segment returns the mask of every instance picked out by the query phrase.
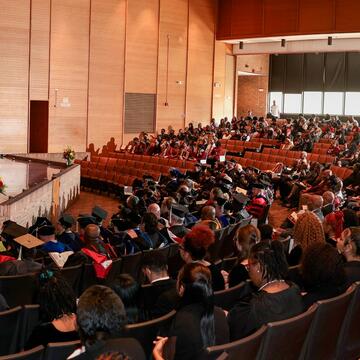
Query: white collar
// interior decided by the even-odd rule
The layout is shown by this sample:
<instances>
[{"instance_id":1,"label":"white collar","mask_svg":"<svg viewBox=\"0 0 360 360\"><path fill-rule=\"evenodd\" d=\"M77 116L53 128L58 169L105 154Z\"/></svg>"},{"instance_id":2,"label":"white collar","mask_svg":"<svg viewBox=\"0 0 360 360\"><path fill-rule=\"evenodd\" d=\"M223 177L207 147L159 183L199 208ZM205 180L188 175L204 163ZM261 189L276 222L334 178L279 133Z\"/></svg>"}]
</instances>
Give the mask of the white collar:
<instances>
[{"instance_id":1,"label":"white collar","mask_svg":"<svg viewBox=\"0 0 360 360\"><path fill-rule=\"evenodd\" d=\"M153 284L157 282L170 279L170 277L168 276L160 278L159 278L152 281L151 284Z\"/></svg>"}]
</instances>

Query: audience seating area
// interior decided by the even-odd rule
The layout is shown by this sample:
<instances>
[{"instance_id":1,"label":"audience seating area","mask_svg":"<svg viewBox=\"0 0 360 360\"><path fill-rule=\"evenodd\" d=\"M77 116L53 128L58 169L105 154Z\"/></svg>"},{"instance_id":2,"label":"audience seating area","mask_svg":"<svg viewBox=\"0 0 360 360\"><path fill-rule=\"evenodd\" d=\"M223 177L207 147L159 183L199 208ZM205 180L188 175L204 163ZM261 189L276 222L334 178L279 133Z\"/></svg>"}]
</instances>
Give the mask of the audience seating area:
<instances>
[{"instance_id":1,"label":"audience seating area","mask_svg":"<svg viewBox=\"0 0 360 360\"><path fill-rule=\"evenodd\" d=\"M303 360L322 359L330 359L347 360L358 358L360 351L360 329L358 322L360 315L360 284L358 283L352 289L337 297L317 302L304 313L292 318L267 324L251 335L243 339L228 344L207 348L207 360L226 359L232 360L239 359L251 360L256 359L262 360L279 359L299 359Z\"/></svg>"},{"instance_id":2,"label":"audience seating area","mask_svg":"<svg viewBox=\"0 0 360 360\"><path fill-rule=\"evenodd\" d=\"M85 160L81 161L77 160L75 163L81 165L81 169L82 185L89 187L96 187L95 184L109 184L114 187L119 186L130 186L136 178L142 178L144 174L152 176L156 181L161 174L168 175L170 168L174 167L178 168L182 172L193 169L194 165L194 161L187 161L142 155L138 155L127 153L110 153L109 156L92 156L90 161Z\"/></svg>"}]
</instances>

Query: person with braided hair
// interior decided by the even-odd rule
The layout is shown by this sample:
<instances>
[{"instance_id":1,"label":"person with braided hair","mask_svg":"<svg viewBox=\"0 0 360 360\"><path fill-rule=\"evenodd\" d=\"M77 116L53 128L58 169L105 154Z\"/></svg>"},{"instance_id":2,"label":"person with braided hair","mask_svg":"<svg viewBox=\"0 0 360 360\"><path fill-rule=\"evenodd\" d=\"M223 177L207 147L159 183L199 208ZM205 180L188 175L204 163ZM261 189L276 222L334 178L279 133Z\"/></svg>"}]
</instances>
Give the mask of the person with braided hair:
<instances>
[{"instance_id":1,"label":"person with braided hair","mask_svg":"<svg viewBox=\"0 0 360 360\"><path fill-rule=\"evenodd\" d=\"M289 266L294 266L299 264L303 253L309 245L320 242L321 243L325 243L325 236L323 227L321 222L317 216L313 212L309 211L305 211L305 212L299 215L295 224L293 234L293 239L290 240L289 251L288 249L287 259Z\"/></svg>"},{"instance_id":2,"label":"person with braided hair","mask_svg":"<svg viewBox=\"0 0 360 360\"><path fill-rule=\"evenodd\" d=\"M270 322L282 320L298 315L303 312L304 308L300 290L295 284L285 281L288 268L282 244L278 241L273 241L270 243L261 242L251 247L248 266L250 278L255 286L258 288L258 292L252 294L248 300L239 302L229 313L228 318L231 342L247 336L258 330L261 326Z\"/></svg>"}]
</instances>

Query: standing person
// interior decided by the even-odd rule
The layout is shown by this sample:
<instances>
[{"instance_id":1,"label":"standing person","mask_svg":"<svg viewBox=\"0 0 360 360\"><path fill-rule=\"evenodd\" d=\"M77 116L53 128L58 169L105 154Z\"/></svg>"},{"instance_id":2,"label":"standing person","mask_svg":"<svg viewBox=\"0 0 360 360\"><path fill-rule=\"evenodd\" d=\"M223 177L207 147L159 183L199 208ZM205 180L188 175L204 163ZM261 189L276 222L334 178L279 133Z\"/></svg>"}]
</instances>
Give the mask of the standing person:
<instances>
[{"instance_id":1,"label":"standing person","mask_svg":"<svg viewBox=\"0 0 360 360\"><path fill-rule=\"evenodd\" d=\"M280 117L280 114L278 105L277 105L275 100L273 100L273 103L271 107L270 112L273 117L278 118Z\"/></svg>"}]
</instances>

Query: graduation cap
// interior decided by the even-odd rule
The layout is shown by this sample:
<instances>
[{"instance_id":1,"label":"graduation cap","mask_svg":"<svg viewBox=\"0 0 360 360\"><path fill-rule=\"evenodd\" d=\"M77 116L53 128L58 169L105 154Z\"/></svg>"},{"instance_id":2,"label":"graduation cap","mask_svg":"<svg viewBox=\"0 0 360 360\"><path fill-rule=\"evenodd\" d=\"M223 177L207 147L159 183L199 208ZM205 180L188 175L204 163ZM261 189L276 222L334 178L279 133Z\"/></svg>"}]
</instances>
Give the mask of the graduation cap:
<instances>
[{"instance_id":1,"label":"graduation cap","mask_svg":"<svg viewBox=\"0 0 360 360\"><path fill-rule=\"evenodd\" d=\"M85 229L87 225L91 224L95 224L97 225L96 219L94 216L86 214L80 214L80 215L77 220L80 226L80 228Z\"/></svg>"},{"instance_id":2,"label":"graduation cap","mask_svg":"<svg viewBox=\"0 0 360 360\"><path fill-rule=\"evenodd\" d=\"M95 206L92 210L92 216L99 220L105 220L108 214L105 210L98 206Z\"/></svg>"},{"instance_id":3,"label":"graduation cap","mask_svg":"<svg viewBox=\"0 0 360 360\"><path fill-rule=\"evenodd\" d=\"M63 216L59 218L59 223L65 228L69 228L76 223L74 217L68 214L64 214Z\"/></svg>"},{"instance_id":4,"label":"graduation cap","mask_svg":"<svg viewBox=\"0 0 360 360\"><path fill-rule=\"evenodd\" d=\"M34 224L30 227L29 228L28 232L31 234L37 234L37 232L41 227L49 225L52 225L51 221L45 217L37 217L37 218Z\"/></svg>"},{"instance_id":5,"label":"graduation cap","mask_svg":"<svg viewBox=\"0 0 360 360\"><path fill-rule=\"evenodd\" d=\"M237 194L234 194L233 197L233 208L236 207L243 207L250 201L249 197L248 197L241 193Z\"/></svg>"},{"instance_id":6,"label":"graduation cap","mask_svg":"<svg viewBox=\"0 0 360 360\"><path fill-rule=\"evenodd\" d=\"M171 209L171 213L180 218L185 218L185 215L189 212L188 208L182 205L178 204L173 204Z\"/></svg>"},{"instance_id":7,"label":"graduation cap","mask_svg":"<svg viewBox=\"0 0 360 360\"><path fill-rule=\"evenodd\" d=\"M25 247L27 249L31 249L40 246L44 244L44 242L34 236L30 234L26 234L15 238L14 241L21 246Z\"/></svg>"},{"instance_id":8,"label":"graduation cap","mask_svg":"<svg viewBox=\"0 0 360 360\"><path fill-rule=\"evenodd\" d=\"M18 237L22 236L28 233L28 230L24 227L19 225L15 222L11 221L7 221L7 222L3 224L5 225L1 235L5 238L8 239L14 239Z\"/></svg>"},{"instance_id":9,"label":"graduation cap","mask_svg":"<svg viewBox=\"0 0 360 360\"><path fill-rule=\"evenodd\" d=\"M44 226L39 228L38 231L38 236L50 236L55 234L55 227L52 225L46 225Z\"/></svg>"}]
</instances>

